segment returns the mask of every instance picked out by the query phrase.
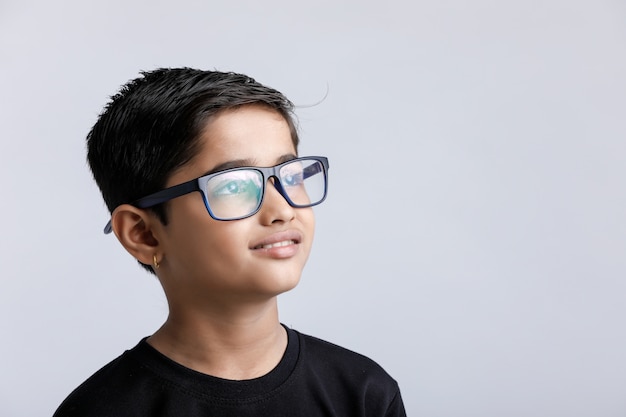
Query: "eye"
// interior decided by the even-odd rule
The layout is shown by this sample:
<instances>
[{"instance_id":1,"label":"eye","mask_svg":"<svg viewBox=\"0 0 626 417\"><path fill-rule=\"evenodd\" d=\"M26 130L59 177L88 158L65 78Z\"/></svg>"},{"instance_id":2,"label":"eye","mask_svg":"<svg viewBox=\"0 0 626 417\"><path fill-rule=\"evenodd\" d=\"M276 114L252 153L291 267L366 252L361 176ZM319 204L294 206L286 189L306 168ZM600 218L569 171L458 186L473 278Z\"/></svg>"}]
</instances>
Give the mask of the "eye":
<instances>
[{"instance_id":1,"label":"eye","mask_svg":"<svg viewBox=\"0 0 626 417\"><path fill-rule=\"evenodd\" d=\"M249 180L231 180L229 181L225 181L220 184L212 190L212 194L216 196L239 195L253 192L256 194L258 188Z\"/></svg>"},{"instance_id":2,"label":"eye","mask_svg":"<svg viewBox=\"0 0 626 417\"><path fill-rule=\"evenodd\" d=\"M219 201L224 202L228 201L233 203L242 199L249 200L258 200L262 192L263 184L262 182L263 178L260 172L253 170L236 170L219 174L209 179L206 185L206 194L209 204L215 204Z\"/></svg>"},{"instance_id":3,"label":"eye","mask_svg":"<svg viewBox=\"0 0 626 417\"><path fill-rule=\"evenodd\" d=\"M287 173L283 175L281 181L284 186L287 186L292 187L301 185L303 182L303 175L301 171L298 172L288 173Z\"/></svg>"}]
</instances>

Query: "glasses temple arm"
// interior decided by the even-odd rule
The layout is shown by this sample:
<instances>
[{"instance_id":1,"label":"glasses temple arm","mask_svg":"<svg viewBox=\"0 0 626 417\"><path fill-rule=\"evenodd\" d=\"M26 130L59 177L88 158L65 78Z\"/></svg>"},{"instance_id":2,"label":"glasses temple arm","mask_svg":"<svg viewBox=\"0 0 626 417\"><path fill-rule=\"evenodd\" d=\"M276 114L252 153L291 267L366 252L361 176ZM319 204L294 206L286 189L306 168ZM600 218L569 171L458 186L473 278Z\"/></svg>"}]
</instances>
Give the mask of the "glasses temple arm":
<instances>
[{"instance_id":1,"label":"glasses temple arm","mask_svg":"<svg viewBox=\"0 0 626 417\"><path fill-rule=\"evenodd\" d=\"M143 209L152 207L170 200L177 197L196 191L201 191L197 179L196 179L160 191L137 200L130 205ZM103 232L109 235L112 231L112 225L110 219L105 226Z\"/></svg>"},{"instance_id":2,"label":"glasses temple arm","mask_svg":"<svg viewBox=\"0 0 626 417\"><path fill-rule=\"evenodd\" d=\"M304 168L303 173L303 178L306 179L311 177L314 175L319 173L323 171L322 164L320 163L316 163Z\"/></svg>"}]
</instances>

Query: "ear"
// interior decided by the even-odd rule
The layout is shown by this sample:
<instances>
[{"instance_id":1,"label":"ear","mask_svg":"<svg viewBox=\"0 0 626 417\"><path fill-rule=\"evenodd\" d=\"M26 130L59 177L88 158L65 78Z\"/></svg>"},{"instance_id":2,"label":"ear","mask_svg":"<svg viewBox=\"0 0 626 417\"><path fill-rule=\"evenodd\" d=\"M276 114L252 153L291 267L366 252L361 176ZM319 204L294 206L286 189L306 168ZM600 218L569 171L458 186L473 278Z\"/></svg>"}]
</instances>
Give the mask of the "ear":
<instances>
[{"instance_id":1,"label":"ear","mask_svg":"<svg viewBox=\"0 0 626 417\"><path fill-rule=\"evenodd\" d=\"M128 204L124 204L119 206L112 212L111 223L113 231L119 241L130 254L143 264L151 265L153 261L153 256L158 255L159 247L159 241L155 234L155 228L156 224L162 225L154 213L138 208Z\"/></svg>"}]
</instances>

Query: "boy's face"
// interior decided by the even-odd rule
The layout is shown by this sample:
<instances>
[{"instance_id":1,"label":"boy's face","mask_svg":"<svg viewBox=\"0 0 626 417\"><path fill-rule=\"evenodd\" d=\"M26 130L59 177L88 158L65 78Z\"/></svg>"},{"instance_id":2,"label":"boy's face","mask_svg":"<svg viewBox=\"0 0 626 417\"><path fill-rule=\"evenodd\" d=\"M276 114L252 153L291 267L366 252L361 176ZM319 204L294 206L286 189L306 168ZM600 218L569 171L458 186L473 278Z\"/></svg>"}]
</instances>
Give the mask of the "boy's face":
<instances>
[{"instance_id":1,"label":"boy's face","mask_svg":"<svg viewBox=\"0 0 626 417\"><path fill-rule=\"evenodd\" d=\"M216 221L207 212L201 194L196 192L171 200L167 209L168 225L159 227L155 234L163 254L162 267L158 272L170 302L193 303L245 301L262 300L292 289L298 282L311 248L314 230L314 216L311 208L292 208L269 181L267 185L264 200L258 213L245 219L230 221ZM296 156L288 124L279 113L263 107L250 105L219 113L207 125L202 135L200 152L189 163L174 173L165 186L175 185L203 175L217 167L226 168L237 166L272 166Z\"/></svg>"}]
</instances>

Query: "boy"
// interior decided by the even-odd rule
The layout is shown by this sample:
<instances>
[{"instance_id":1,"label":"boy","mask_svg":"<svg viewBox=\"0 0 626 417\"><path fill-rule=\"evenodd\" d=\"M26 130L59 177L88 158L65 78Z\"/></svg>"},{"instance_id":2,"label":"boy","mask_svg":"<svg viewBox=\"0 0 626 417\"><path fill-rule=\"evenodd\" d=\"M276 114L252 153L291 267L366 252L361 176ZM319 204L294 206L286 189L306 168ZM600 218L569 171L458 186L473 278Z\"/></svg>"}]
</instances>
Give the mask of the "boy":
<instances>
[{"instance_id":1,"label":"boy","mask_svg":"<svg viewBox=\"0 0 626 417\"><path fill-rule=\"evenodd\" d=\"M276 297L297 285L312 244L314 229L313 207L326 197L328 162L324 157L297 157L298 136L292 114L293 106L282 94L243 75L181 68L155 70L127 83L106 107L87 137L89 164L112 216L104 231L113 232L126 250L159 279L168 300L169 316L161 328L90 377L61 404L54 417L155 416L405 416L405 412L397 383L370 359L286 327L279 322Z\"/></svg>"}]
</instances>

